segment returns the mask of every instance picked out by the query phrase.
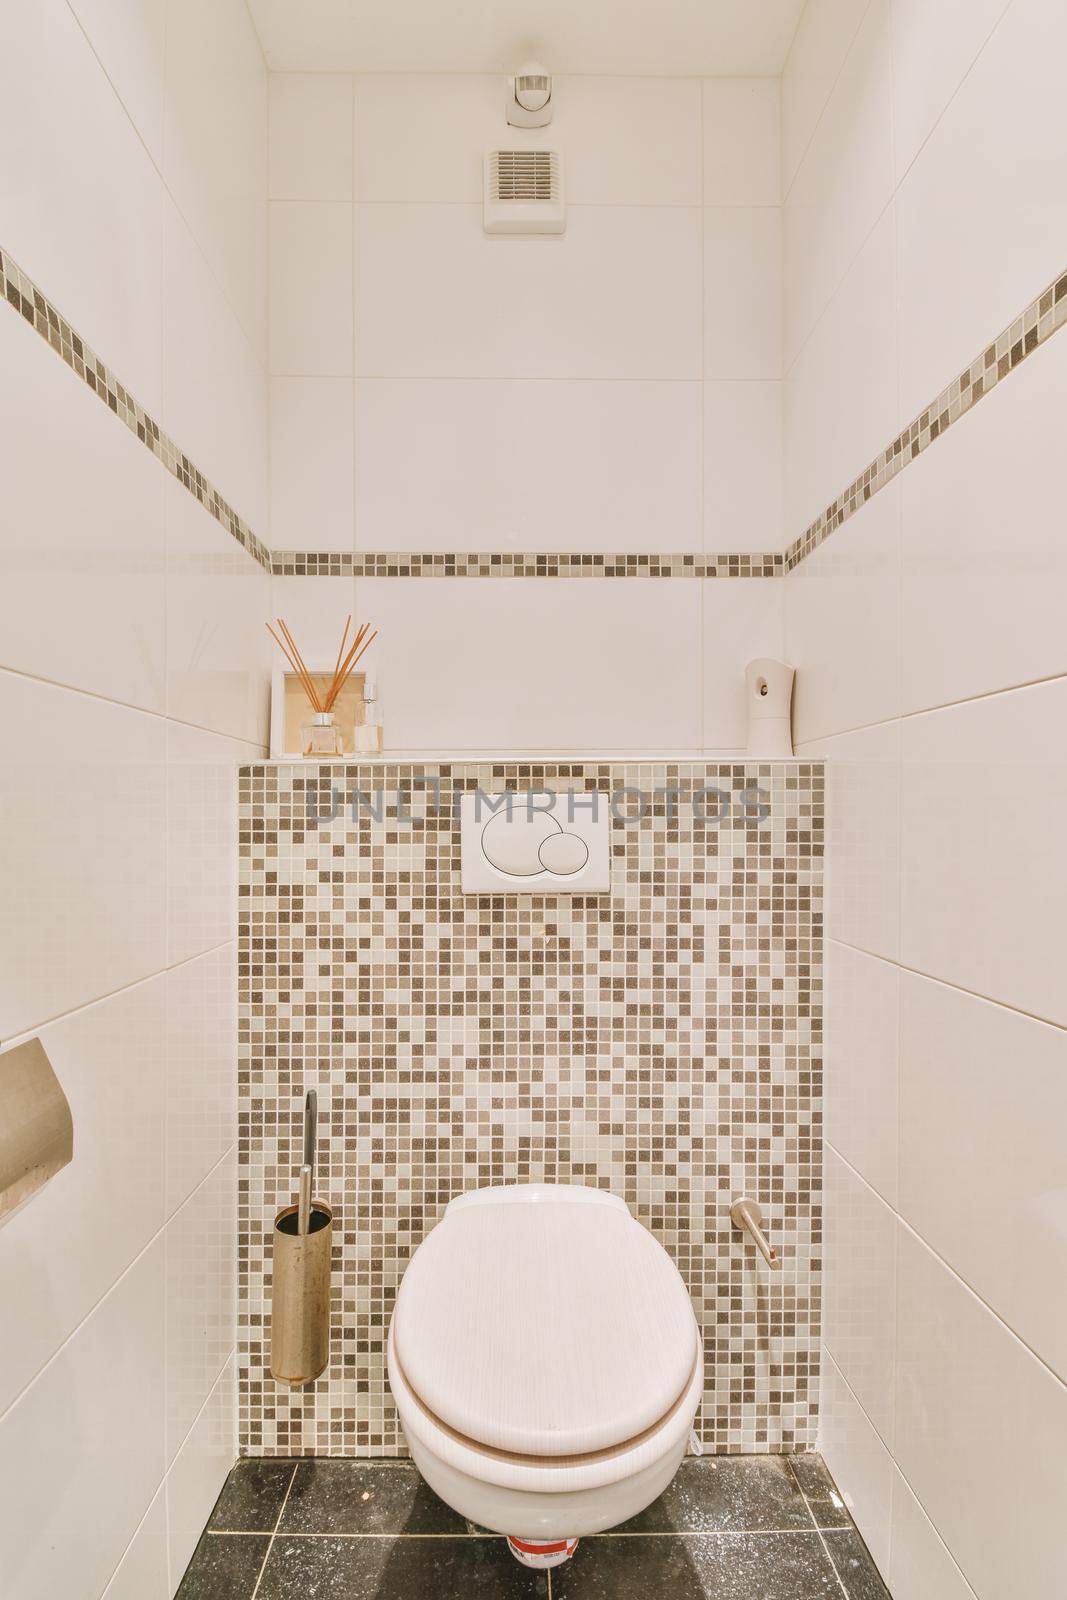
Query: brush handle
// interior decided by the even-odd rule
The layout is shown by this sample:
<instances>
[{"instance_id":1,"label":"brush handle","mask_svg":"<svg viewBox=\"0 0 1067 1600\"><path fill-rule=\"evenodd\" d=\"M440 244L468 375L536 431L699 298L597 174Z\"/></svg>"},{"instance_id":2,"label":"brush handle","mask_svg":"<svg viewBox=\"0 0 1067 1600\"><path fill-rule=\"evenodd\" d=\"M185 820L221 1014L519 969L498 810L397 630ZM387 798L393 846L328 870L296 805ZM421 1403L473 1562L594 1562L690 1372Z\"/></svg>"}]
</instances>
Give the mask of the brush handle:
<instances>
[{"instance_id":1,"label":"brush handle","mask_svg":"<svg viewBox=\"0 0 1067 1600\"><path fill-rule=\"evenodd\" d=\"M316 1160L317 1115L317 1091L313 1088L306 1092L303 1129L303 1165L314 1171Z\"/></svg>"},{"instance_id":2,"label":"brush handle","mask_svg":"<svg viewBox=\"0 0 1067 1600\"><path fill-rule=\"evenodd\" d=\"M299 1182L297 1231L299 1236L305 1236L310 1232L311 1209L311 1186L312 1174L310 1166L304 1165L301 1169Z\"/></svg>"}]
</instances>

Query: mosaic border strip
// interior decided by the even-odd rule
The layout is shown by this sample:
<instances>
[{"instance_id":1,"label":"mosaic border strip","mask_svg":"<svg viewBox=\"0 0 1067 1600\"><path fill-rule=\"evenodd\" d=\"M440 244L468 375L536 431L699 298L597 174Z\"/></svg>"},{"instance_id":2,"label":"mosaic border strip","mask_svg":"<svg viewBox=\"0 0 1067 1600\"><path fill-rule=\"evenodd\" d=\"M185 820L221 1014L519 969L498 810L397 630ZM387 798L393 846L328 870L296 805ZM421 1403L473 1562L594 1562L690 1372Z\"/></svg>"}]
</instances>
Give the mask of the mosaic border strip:
<instances>
[{"instance_id":1,"label":"mosaic border strip","mask_svg":"<svg viewBox=\"0 0 1067 1600\"><path fill-rule=\"evenodd\" d=\"M793 570L917 457L1067 322L1067 271L1057 276L825 509L783 553L527 552L271 552L200 470L138 402L6 251L0 248L0 297L10 304L204 508L265 570L279 576L406 578L435 577L476 578L776 578Z\"/></svg>"},{"instance_id":2,"label":"mosaic border strip","mask_svg":"<svg viewBox=\"0 0 1067 1600\"><path fill-rule=\"evenodd\" d=\"M784 555L776 552L741 553L559 552L456 553L404 552L321 552L275 551L271 570L275 575L386 578L700 578L774 578L784 574Z\"/></svg>"},{"instance_id":3,"label":"mosaic border strip","mask_svg":"<svg viewBox=\"0 0 1067 1600\"><path fill-rule=\"evenodd\" d=\"M270 571L270 551L206 477L119 381L114 373L71 326L7 252L0 250L0 293L98 397L227 532L265 569Z\"/></svg>"},{"instance_id":4,"label":"mosaic border strip","mask_svg":"<svg viewBox=\"0 0 1067 1600\"><path fill-rule=\"evenodd\" d=\"M784 571L791 571L876 494L1017 367L1067 321L1067 272L1059 276L923 410L809 526L785 551Z\"/></svg>"}]
</instances>

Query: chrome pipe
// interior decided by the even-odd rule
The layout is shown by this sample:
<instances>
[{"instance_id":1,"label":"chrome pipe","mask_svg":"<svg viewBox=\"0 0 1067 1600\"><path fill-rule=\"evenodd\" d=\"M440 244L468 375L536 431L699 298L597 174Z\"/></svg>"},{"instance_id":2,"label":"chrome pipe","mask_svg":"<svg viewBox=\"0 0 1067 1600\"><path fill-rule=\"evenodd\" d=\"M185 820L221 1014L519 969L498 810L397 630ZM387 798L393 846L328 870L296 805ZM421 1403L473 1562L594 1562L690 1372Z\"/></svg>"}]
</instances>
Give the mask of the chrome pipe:
<instances>
[{"instance_id":1,"label":"chrome pipe","mask_svg":"<svg viewBox=\"0 0 1067 1600\"><path fill-rule=\"evenodd\" d=\"M749 1233L757 1248L771 1270L778 1271L781 1265L780 1257L763 1232L763 1215L758 1203L746 1196L739 1196L732 1203L730 1213L734 1226Z\"/></svg>"}]
</instances>

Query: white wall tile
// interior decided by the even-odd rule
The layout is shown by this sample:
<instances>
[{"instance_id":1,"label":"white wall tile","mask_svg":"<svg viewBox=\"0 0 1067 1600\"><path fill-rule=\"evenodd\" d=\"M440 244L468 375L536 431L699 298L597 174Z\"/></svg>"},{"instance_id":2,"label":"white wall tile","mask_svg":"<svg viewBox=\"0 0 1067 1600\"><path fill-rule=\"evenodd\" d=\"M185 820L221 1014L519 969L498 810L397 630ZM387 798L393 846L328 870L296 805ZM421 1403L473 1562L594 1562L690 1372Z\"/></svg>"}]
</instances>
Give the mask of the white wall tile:
<instances>
[{"instance_id":1,"label":"white wall tile","mask_svg":"<svg viewBox=\"0 0 1067 1600\"><path fill-rule=\"evenodd\" d=\"M157 167L161 165L162 151L166 0L87 0L70 0L71 6L103 68Z\"/></svg>"},{"instance_id":2,"label":"white wall tile","mask_svg":"<svg viewBox=\"0 0 1067 1600\"><path fill-rule=\"evenodd\" d=\"M353 372L353 207L346 203L272 201L270 207L270 369L272 374L349 375Z\"/></svg>"},{"instance_id":3,"label":"white wall tile","mask_svg":"<svg viewBox=\"0 0 1067 1600\"><path fill-rule=\"evenodd\" d=\"M167 554L167 708L170 716L263 747L267 741L271 642L265 628L270 602L270 577L176 480L168 482L166 492Z\"/></svg>"},{"instance_id":4,"label":"white wall tile","mask_svg":"<svg viewBox=\"0 0 1067 1600\"><path fill-rule=\"evenodd\" d=\"M781 212L775 207L707 207L704 213L704 378L777 379L782 376L781 312L782 287Z\"/></svg>"},{"instance_id":5,"label":"white wall tile","mask_svg":"<svg viewBox=\"0 0 1067 1600\"><path fill-rule=\"evenodd\" d=\"M343 74L272 73L269 80L269 195L274 200L352 201L354 180L354 87L352 78Z\"/></svg>"},{"instance_id":6,"label":"white wall tile","mask_svg":"<svg viewBox=\"0 0 1067 1600\"><path fill-rule=\"evenodd\" d=\"M231 1358L218 1380L172 1466L167 1478L167 1500L170 1580L168 1594L176 1592L216 1500L236 1457L236 1358Z\"/></svg>"},{"instance_id":7,"label":"white wall tile","mask_svg":"<svg viewBox=\"0 0 1067 1600\"><path fill-rule=\"evenodd\" d=\"M504 115L505 84L502 76L433 75L365 75L357 81L357 198L362 202L482 203L484 153L491 148L549 148L562 153L568 202L573 205L699 205L701 197L700 157L701 93L698 80L554 76L552 124L538 131L508 128Z\"/></svg>"},{"instance_id":8,"label":"white wall tile","mask_svg":"<svg viewBox=\"0 0 1067 1600\"><path fill-rule=\"evenodd\" d=\"M888 1576L894 1600L955 1600L974 1600L974 1593L943 1542L899 1471L893 1473L890 1569Z\"/></svg>"},{"instance_id":9,"label":"white wall tile","mask_svg":"<svg viewBox=\"0 0 1067 1600\"><path fill-rule=\"evenodd\" d=\"M166 1490L161 1486L133 1537L116 1571L104 1593L103 1600L170 1600L167 1539Z\"/></svg>"},{"instance_id":10,"label":"white wall tile","mask_svg":"<svg viewBox=\"0 0 1067 1600\"><path fill-rule=\"evenodd\" d=\"M704 384L704 549L709 550L775 550L783 548L781 456L782 452L782 394L779 382L722 382Z\"/></svg>"},{"instance_id":11,"label":"white wall tile","mask_svg":"<svg viewBox=\"0 0 1067 1600\"><path fill-rule=\"evenodd\" d=\"M0 435L4 440L4 484L0 507L0 655L5 666L155 710L162 710L164 670L164 606L163 477L159 464L18 316L0 317ZM62 453L63 469L57 471L57 451Z\"/></svg>"},{"instance_id":12,"label":"white wall tile","mask_svg":"<svg viewBox=\"0 0 1067 1600\"><path fill-rule=\"evenodd\" d=\"M785 280L785 364L790 365L893 193L894 179L892 140L889 0L871 0L787 197L784 212Z\"/></svg>"},{"instance_id":13,"label":"white wall tile","mask_svg":"<svg viewBox=\"0 0 1067 1600\"><path fill-rule=\"evenodd\" d=\"M784 460L786 523L790 538L797 536L861 473L894 436L898 425L898 355L896 317L895 229L890 205L867 237L832 300L792 362L784 386L786 451Z\"/></svg>"},{"instance_id":14,"label":"white wall tile","mask_svg":"<svg viewBox=\"0 0 1067 1600\"><path fill-rule=\"evenodd\" d=\"M166 975L166 1211L169 1216L184 1202L235 1142L237 1126L236 1005L237 952L234 945L228 945L171 969Z\"/></svg>"},{"instance_id":15,"label":"white wall tile","mask_svg":"<svg viewBox=\"0 0 1067 1600\"><path fill-rule=\"evenodd\" d=\"M900 1212L932 1246L1060 1377L1067 1376L1067 1288L1062 1274L1049 1268L1059 1255L1067 1228L1067 1163L1062 1132L1067 1122L1067 1033L928 980L905 973L902 986Z\"/></svg>"},{"instance_id":16,"label":"white wall tile","mask_svg":"<svg viewBox=\"0 0 1067 1600\"><path fill-rule=\"evenodd\" d=\"M360 612L356 604L356 584L351 577L337 578L273 577L271 581L271 617L283 617L305 659L328 670L334 665L347 617L352 614L359 623L370 615L365 606ZM279 647L268 639L271 664L283 659ZM370 649L361 666L369 665L379 648L376 642ZM278 631L276 621L271 624Z\"/></svg>"},{"instance_id":17,"label":"white wall tile","mask_svg":"<svg viewBox=\"0 0 1067 1600\"><path fill-rule=\"evenodd\" d=\"M164 242L164 382L161 421L165 429L260 536L266 538L268 514L267 479L268 419L266 374L257 353L214 278L203 254L173 204L166 202Z\"/></svg>"},{"instance_id":18,"label":"white wall tile","mask_svg":"<svg viewBox=\"0 0 1067 1600\"><path fill-rule=\"evenodd\" d=\"M787 575L786 655L797 670L792 708L797 743L892 718L900 708L900 484L893 482Z\"/></svg>"},{"instance_id":19,"label":"white wall tile","mask_svg":"<svg viewBox=\"0 0 1067 1600\"><path fill-rule=\"evenodd\" d=\"M235 937L237 876L237 767L258 757L261 748L173 722L167 726L167 963L172 966Z\"/></svg>"},{"instance_id":20,"label":"white wall tile","mask_svg":"<svg viewBox=\"0 0 1067 1600\"><path fill-rule=\"evenodd\" d=\"M420 377L635 378L695 378L700 376L700 212L694 208L572 207L565 236L539 239L489 237L483 233L480 207L452 205L361 206L357 230L359 255L358 370L362 376Z\"/></svg>"},{"instance_id":21,"label":"white wall tile","mask_svg":"<svg viewBox=\"0 0 1067 1600\"><path fill-rule=\"evenodd\" d=\"M598 583L596 597L585 580L358 580L358 612L382 630L372 652L379 673L387 749L538 750L696 749L700 743L700 687L693 674L700 638L700 595L697 581L622 580ZM620 647L620 640L640 637L642 645L635 653Z\"/></svg>"},{"instance_id":22,"label":"white wall tile","mask_svg":"<svg viewBox=\"0 0 1067 1600\"><path fill-rule=\"evenodd\" d=\"M6 889L0 900L0 1037L10 1037L160 969L164 954L164 725L158 718L0 672L0 720L18 760L0 766L0 878Z\"/></svg>"},{"instance_id":23,"label":"white wall tile","mask_svg":"<svg viewBox=\"0 0 1067 1600\"><path fill-rule=\"evenodd\" d=\"M495 144L555 148L554 128L534 131L508 129L504 116L505 83L501 76L442 74L367 74L358 78L356 98L356 164L355 197L359 202L454 203L482 204L484 152Z\"/></svg>"},{"instance_id":24,"label":"white wall tile","mask_svg":"<svg viewBox=\"0 0 1067 1600\"><path fill-rule=\"evenodd\" d=\"M898 1327L897 1456L901 1470L975 1591L986 1600L1038 1600L1062 1590L1067 1579L1067 1556L1061 1534L1062 1484L1049 1464L1056 1459L1067 1423L1067 1391L915 1236L905 1229L901 1234Z\"/></svg>"},{"instance_id":25,"label":"white wall tile","mask_svg":"<svg viewBox=\"0 0 1067 1600\"><path fill-rule=\"evenodd\" d=\"M99 66L75 17L63 0L42 0L8 15L0 61L0 104L4 109L5 146L0 191L3 208L4 247L146 407L155 413L160 402L161 236L161 190L151 159Z\"/></svg>"},{"instance_id":26,"label":"white wall tile","mask_svg":"<svg viewBox=\"0 0 1067 1600\"><path fill-rule=\"evenodd\" d=\"M1067 842L1053 822L1067 806L1067 754L1052 733L1067 714L1067 680L1058 681L907 719L902 726L902 960L910 967L1061 1024L1067 1020L1062 975L1062 930L1067 912Z\"/></svg>"},{"instance_id":27,"label":"white wall tile","mask_svg":"<svg viewBox=\"0 0 1067 1600\"><path fill-rule=\"evenodd\" d=\"M948 104L1008 6L1009 0L949 0L933 9L922 0L892 0L893 110L897 176L902 177Z\"/></svg>"},{"instance_id":28,"label":"white wall tile","mask_svg":"<svg viewBox=\"0 0 1067 1600\"><path fill-rule=\"evenodd\" d=\"M698 383L367 379L357 383L356 476L358 542L361 549L474 550L700 549L700 389Z\"/></svg>"},{"instance_id":29,"label":"white wall tile","mask_svg":"<svg viewBox=\"0 0 1067 1600\"><path fill-rule=\"evenodd\" d=\"M868 0L808 0L802 11L781 79L782 167L783 194L788 191L834 86L857 29L867 8Z\"/></svg>"},{"instance_id":30,"label":"white wall tile","mask_svg":"<svg viewBox=\"0 0 1067 1600\"><path fill-rule=\"evenodd\" d=\"M703 82L703 197L705 205L778 206L781 195L780 170L780 84L777 78L715 78Z\"/></svg>"},{"instance_id":31,"label":"white wall tile","mask_svg":"<svg viewBox=\"0 0 1067 1600\"><path fill-rule=\"evenodd\" d=\"M900 245L901 394L902 414L912 418L1063 269L1063 238L1067 229L1067 143L1061 137L1062 86L1059 64L1067 47L1067 9L1034 0L1019 0L1008 11L900 186L897 205Z\"/></svg>"},{"instance_id":32,"label":"white wall tile","mask_svg":"<svg viewBox=\"0 0 1067 1600\"><path fill-rule=\"evenodd\" d=\"M7 1318L0 1382L0 1413L7 1408L105 1294L162 1224L165 1085L163 978L136 985L45 1028L40 1036L70 1105L74 1126L74 1160L5 1225L0 1253L0 1300L19 1311Z\"/></svg>"},{"instance_id":33,"label":"white wall tile","mask_svg":"<svg viewBox=\"0 0 1067 1600\"><path fill-rule=\"evenodd\" d=\"M784 588L778 581L759 579L710 580L703 582L702 611L704 698L703 702L703 748L744 751L747 741L747 700L743 674L749 661L761 657L782 657Z\"/></svg>"},{"instance_id":34,"label":"white wall tile","mask_svg":"<svg viewBox=\"0 0 1067 1600\"><path fill-rule=\"evenodd\" d=\"M823 1308L824 1343L842 1376L888 1448L893 1445L896 1260L897 1219L891 1208L828 1147L823 1166L826 1227Z\"/></svg>"},{"instance_id":35,"label":"white wall tile","mask_svg":"<svg viewBox=\"0 0 1067 1600\"><path fill-rule=\"evenodd\" d=\"M268 94L266 69L247 7L239 0L167 0L164 174L168 188L262 360L266 349L266 210L268 151Z\"/></svg>"},{"instance_id":36,"label":"white wall tile","mask_svg":"<svg viewBox=\"0 0 1067 1600\"><path fill-rule=\"evenodd\" d=\"M826 1017L826 1041L824 1083L825 1131L827 1141L891 1206L897 1203L899 1076L900 967L831 940L826 943L824 989Z\"/></svg>"},{"instance_id":37,"label":"white wall tile","mask_svg":"<svg viewBox=\"0 0 1067 1600\"><path fill-rule=\"evenodd\" d=\"M236 1152L232 1150L166 1224L166 1426L168 1466L173 1461L232 1352L235 1335L236 1287Z\"/></svg>"},{"instance_id":38,"label":"white wall tile","mask_svg":"<svg viewBox=\"0 0 1067 1600\"><path fill-rule=\"evenodd\" d=\"M1067 344L1054 340L1031 355L1025 369L998 387L901 475L903 546L903 709L909 712L1067 672L1062 596L1067 576L1067 551L1062 535L1062 490L1060 464L1060 407L1067 376ZM1010 529L1010 559L1005 558L1005 532Z\"/></svg>"},{"instance_id":39,"label":"white wall tile","mask_svg":"<svg viewBox=\"0 0 1067 1600\"><path fill-rule=\"evenodd\" d=\"M8 1591L19 1600L55 1600L55 1596L101 1594L127 1548L163 1475L163 1250L159 1240L140 1257L12 1409L0 1419L0 1452L5 1463L17 1462L17 1471L6 1471L4 1493L0 1498L0 1565Z\"/></svg>"},{"instance_id":40,"label":"white wall tile","mask_svg":"<svg viewBox=\"0 0 1067 1600\"><path fill-rule=\"evenodd\" d=\"M270 385L270 542L273 549L352 550L354 546L353 473L354 438L353 385L349 377L272 377ZM407 474L411 465L412 437L405 437L404 470ZM404 478L390 484L394 497L405 487Z\"/></svg>"},{"instance_id":41,"label":"white wall tile","mask_svg":"<svg viewBox=\"0 0 1067 1600\"><path fill-rule=\"evenodd\" d=\"M888 1571L893 1460L872 1424L850 1390L828 1351L823 1351L820 1396L819 1448L848 1508L882 1573Z\"/></svg>"},{"instance_id":42,"label":"white wall tile","mask_svg":"<svg viewBox=\"0 0 1067 1600\"><path fill-rule=\"evenodd\" d=\"M900 948L900 729L891 723L819 740L801 748L806 755L825 757L828 763L827 932L831 937L887 959L898 960Z\"/></svg>"}]
</instances>

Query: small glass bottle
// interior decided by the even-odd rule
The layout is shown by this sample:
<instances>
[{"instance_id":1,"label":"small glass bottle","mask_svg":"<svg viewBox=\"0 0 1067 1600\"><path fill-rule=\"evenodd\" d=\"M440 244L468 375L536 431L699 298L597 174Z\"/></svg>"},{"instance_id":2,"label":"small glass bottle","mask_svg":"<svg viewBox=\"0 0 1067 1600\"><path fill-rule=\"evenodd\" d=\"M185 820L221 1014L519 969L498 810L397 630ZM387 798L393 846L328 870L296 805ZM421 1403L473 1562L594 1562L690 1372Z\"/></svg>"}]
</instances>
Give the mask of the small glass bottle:
<instances>
[{"instance_id":1,"label":"small glass bottle","mask_svg":"<svg viewBox=\"0 0 1067 1600\"><path fill-rule=\"evenodd\" d=\"M368 675L363 685L364 720L355 727L355 740L356 750L361 753L377 753L383 749L383 727L380 702L376 679Z\"/></svg>"},{"instance_id":2,"label":"small glass bottle","mask_svg":"<svg viewBox=\"0 0 1067 1600\"><path fill-rule=\"evenodd\" d=\"M305 757L317 759L331 759L342 755L342 738L333 712L313 712L310 721L302 726L301 731L302 746Z\"/></svg>"}]
</instances>

